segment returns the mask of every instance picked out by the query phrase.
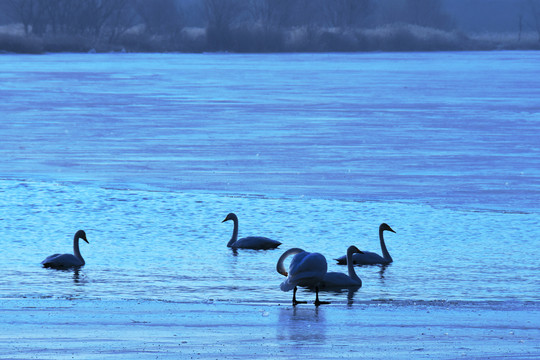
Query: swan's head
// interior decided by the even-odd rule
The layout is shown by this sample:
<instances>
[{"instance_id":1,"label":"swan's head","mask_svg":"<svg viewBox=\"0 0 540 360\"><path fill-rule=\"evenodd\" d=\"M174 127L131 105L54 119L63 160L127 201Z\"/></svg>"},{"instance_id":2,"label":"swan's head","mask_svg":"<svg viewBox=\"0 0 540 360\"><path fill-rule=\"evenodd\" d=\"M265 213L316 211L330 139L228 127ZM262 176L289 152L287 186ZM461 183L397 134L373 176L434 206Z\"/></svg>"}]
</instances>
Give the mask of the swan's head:
<instances>
[{"instance_id":1,"label":"swan's head","mask_svg":"<svg viewBox=\"0 0 540 360\"><path fill-rule=\"evenodd\" d=\"M396 232L388 225L389 224L384 223L383 222L380 226L380 230L383 231L388 230L386 231L390 231L394 233Z\"/></svg>"},{"instance_id":2,"label":"swan's head","mask_svg":"<svg viewBox=\"0 0 540 360\"><path fill-rule=\"evenodd\" d=\"M222 223L230 220L237 221L238 221L238 220L237 216L233 213L229 213L226 217L222 222Z\"/></svg>"},{"instance_id":3,"label":"swan's head","mask_svg":"<svg viewBox=\"0 0 540 360\"><path fill-rule=\"evenodd\" d=\"M89 243L86 237L86 235L84 231L82 230L78 230L75 235L75 238L84 240L85 242Z\"/></svg>"},{"instance_id":4,"label":"swan's head","mask_svg":"<svg viewBox=\"0 0 540 360\"><path fill-rule=\"evenodd\" d=\"M353 252L351 253L354 253L364 254L364 252L358 249L356 246L353 245L348 248Z\"/></svg>"}]
</instances>

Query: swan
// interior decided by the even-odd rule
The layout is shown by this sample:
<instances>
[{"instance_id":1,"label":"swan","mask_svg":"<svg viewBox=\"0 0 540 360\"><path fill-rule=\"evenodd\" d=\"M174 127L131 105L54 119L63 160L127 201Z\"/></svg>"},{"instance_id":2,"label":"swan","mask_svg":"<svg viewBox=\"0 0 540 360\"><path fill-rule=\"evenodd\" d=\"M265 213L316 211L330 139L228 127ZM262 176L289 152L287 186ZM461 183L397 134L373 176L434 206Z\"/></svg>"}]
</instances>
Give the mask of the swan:
<instances>
[{"instance_id":1,"label":"swan","mask_svg":"<svg viewBox=\"0 0 540 360\"><path fill-rule=\"evenodd\" d=\"M234 249L241 248L245 249L262 250L273 249L278 247L281 243L281 242L264 237L253 236L237 239L238 235L238 217L233 213L229 213L226 217L222 222L232 220L234 224L233 234L227 246Z\"/></svg>"},{"instance_id":2,"label":"swan","mask_svg":"<svg viewBox=\"0 0 540 360\"><path fill-rule=\"evenodd\" d=\"M362 285L362 281L355 272L353 263L352 258L354 253L363 254L356 246L350 246L347 250L346 260L347 258L348 271L349 275L339 272L327 272L322 280L319 285L321 289L333 289L356 288L360 288Z\"/></svg>"},{"instance_id":3,"label":"swan","mask_svg":"<svg viewBox=\"0 0 540 360\"><path fill-rule=\"evenodd\" d=\"M325 257L319 253L311 253L299 248L292 248L283 253L278 260L276 268L277 272L288 278L280 284L281 291L288 291L294 288L292 303L295 306L300 303L308 303L305 301L296 301L297 286L311 287L315 287L316 295L315 305L327 304L330 302L321 302L318 297L319 283L324 277L327 271L327 263ZM283 262L289 255L294 255L289 267L289 273L285 269Z\"/></svg>"},{"instance_id":4,"label":"swan","mask_svg":"<svg viewBox=\"0 0 540 360\"><path fill-rule=\"evenodd\" d=\"M379 227L379 236L381 248L383 255L382 257L376 253L365 251L361 253L355 253L353 256L353 263L363 265L388 264L392 262L393 260L388 251L385 244L383 234L384 231L387 230L396 233L390 226L383 222ZM347 256L342 256L334 260L336 260L341 266L347 264Z\"/></svg>"},{"instance_id":5,"label":"swan","mask_svg":"<svg viewBox=\"0 0 540 360\"><path fill-rule=\"evenodd\" d=\"M85 241L88 243L85 232L82 230L78 230L74 236L73 244L74 254L56 254L49 256L44 260L40 263L46 268L67 269L69 268L80 267L86 264L83 258L80 253L79 246L79 238Z\"/></svg>"}]
</instances>

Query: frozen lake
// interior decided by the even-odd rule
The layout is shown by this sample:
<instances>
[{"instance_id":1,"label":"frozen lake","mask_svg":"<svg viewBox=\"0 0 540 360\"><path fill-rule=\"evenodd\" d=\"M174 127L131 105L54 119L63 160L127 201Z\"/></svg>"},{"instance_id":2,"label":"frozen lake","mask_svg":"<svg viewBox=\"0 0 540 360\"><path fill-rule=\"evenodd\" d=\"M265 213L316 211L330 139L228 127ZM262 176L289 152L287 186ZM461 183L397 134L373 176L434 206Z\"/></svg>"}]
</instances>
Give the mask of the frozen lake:
<instances>
[{"instance_id":1,"label":"frozen lake","mask_svg":"<svg viewBox=\"0 0 540 360\"><path fill-rule=\"evenodd\" d=\"M365 285L355 294L325 293L320 296L333 302L412 301L494 302L504 304L527 301L539 302L540 100L540 52L481 52L475 53L297 54L261 55L203 54L61 54L38 56L0 55L0 108L0 237L3 247L0 269L0 297L146 299L191 302L215 301L289 303L292 294L278 290L282 277L274 269L279 254L292 246L325 254L330 271L347 271L331 259L343 255L349 245L380 253L376 228L385 221L397 232L385 234L394 263L387 267L356 267ZM54 252L70 252L74 232L85 228L90 243L80 247L88 265L76 273L42 269L39 262ZM240 217L240 236L263 235L284 242L279 250L233 252L225 246L232 232L232 223L220 223L231 210ZM298 296L310 300L314 295L302 290Z\"/></svg>"}]
</instances>

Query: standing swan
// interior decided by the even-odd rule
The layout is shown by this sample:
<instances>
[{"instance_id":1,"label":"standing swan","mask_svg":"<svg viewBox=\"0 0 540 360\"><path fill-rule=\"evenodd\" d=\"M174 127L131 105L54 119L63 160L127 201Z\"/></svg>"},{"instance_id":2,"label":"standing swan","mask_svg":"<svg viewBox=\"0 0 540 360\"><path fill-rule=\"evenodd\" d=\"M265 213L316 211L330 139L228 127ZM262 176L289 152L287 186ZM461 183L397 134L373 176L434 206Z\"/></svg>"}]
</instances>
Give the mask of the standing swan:
<instances>
[{"instance_id":1,"label":"standing swan","mask_svg":"<svg viewBox=\"0 0 540 360\"><path fill-rule=\"evenodd\" d=\"M321 302L318 297L319 283L324 277L327 271L327 263L325 257L318 253L310 253L298 248L292 248L283 253L279 259L276 268L277 272L288 278L280 284L281 291L288 291L294 288L292 303L295 306L300 303L308 303L305 301L296 301L297 286L311 287L315 287L316 295L315 305L328 304L328 302ZM289 272L285 271L284 260L291 255L295 255L292 260L289 267Z\"/></svg>"},{"instance_id":2,"label":"standing swan","mask_svg":"<svg viewBox=\"0 0 540 360\"><path fill-rule=\"evenodd\" d=\"M349 275L339 272L327 272L320 284L320 289L333 289L356 288L360 288L362 285L362 281L355 272L353 262L352 260L353 254L364 254L355 246L350 246L347 250L347 255L346 255L348 270Z\"/></svg>"},{"instance_id":3,"label":"standing swan","mask_svg":"<svg viewBox=\"0 0 540 360\"><path fill-rule=\"evenodd\" d=\"M80 253L79 246L79 239L82 239L88 243L85 232L82 230L80 230L75 233L73 243L74 255L70 254L56 254L49 256L43 261L41 263L45 268L66 269L76 267L80 267L86 264Z\"/></svg>"},{"instance_id":4,"label":"standing swan","mask_svg":"<svg viewBox=\"0 0 540 360\"><path fill-rule=\"evenodd\" d=\"M393 260L388 251L385 244L383 234L384 231L387 230L396 233L390 226L383 222L379 227L379 236L381 248L383 255L383 257L375 253L366 251L362 253L355 253L353 256L353 260L354 264L364 265L385 264L390 264ZM334 260L337 260L338 264L343 265L347 264L347 260L346 256L342 256Z\"/></svg>"},{"instance_id":5,"label":"standing swan","mask_svg":"<svg viewBox=\"0 0 540 360\"><path fill-rule=\"evenodd\" d=\"M273 249L278 247L281 243L281 242L264 237L251 236L237 239L238 235L238 217L233 213L229 213L226 217L222 222L222 223L229 220L232 220L234 224L233 234L227 246L236 249L241 248L245 249L262 250Z\"/></svg>"}]
</instances>

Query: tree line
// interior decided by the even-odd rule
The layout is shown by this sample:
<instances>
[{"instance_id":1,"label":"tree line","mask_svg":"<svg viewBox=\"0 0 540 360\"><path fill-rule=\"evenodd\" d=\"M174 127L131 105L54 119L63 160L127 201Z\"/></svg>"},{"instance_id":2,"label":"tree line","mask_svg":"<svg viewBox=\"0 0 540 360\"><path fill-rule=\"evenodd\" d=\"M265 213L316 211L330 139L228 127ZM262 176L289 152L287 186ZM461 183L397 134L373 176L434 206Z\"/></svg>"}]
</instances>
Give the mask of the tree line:
<instances>
[{"instance_id":1,"label":"tree line","mask_svg":"<svg viewBox=\"0 0 540 360\"><path fill-rule=\"evenodd\" d=\"M404 50L408 47L430 47L428 43L422 45L418 40L427 37L432 46L437 41L447 47L463 47L467 43L464 35L455 31L455 21L445 12L440 0L1 0L0 13L7 22L20 24L25 37L37 44L49 44L45 50L85 51L90 48L106 50L116 47L126 48L130 51L225 51L248 52L291 51L339 51L384 50L384 40L389 49ZM368 31L378 28L378 32Z\"/></svg>"}]
</instances>

